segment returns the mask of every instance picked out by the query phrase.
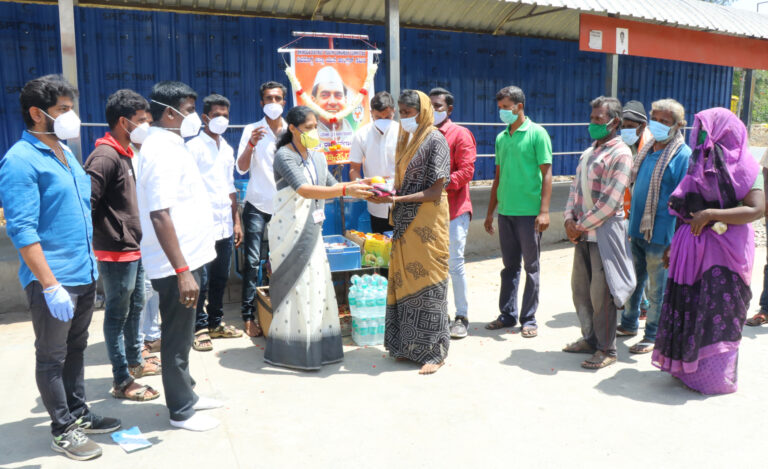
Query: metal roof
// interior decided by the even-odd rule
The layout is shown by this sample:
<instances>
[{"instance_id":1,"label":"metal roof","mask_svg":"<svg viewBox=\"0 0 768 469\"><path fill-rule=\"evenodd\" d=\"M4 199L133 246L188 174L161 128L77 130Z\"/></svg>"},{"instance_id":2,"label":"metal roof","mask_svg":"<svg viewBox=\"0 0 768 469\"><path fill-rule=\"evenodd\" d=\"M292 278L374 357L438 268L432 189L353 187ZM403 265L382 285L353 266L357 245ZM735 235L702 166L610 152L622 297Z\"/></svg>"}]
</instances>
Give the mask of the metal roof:
<instances>
[{"instance_id":1,"label":"metal roof","mask_svg":"<svg viewBox=\"0 0 768 469\"><path fill-rule=\"evenodd\" d=\"M528 36L572 40L578 39L580 13L610 15L625 19L745 37L768 39L768 16L696 0L400 0L401 25L406 27ZM322 20L374 24L383 24L385 20L385 0L80 0L78 5L114 8L145 9L205 14L220 14Z\"/></svg>"}]
</instances>

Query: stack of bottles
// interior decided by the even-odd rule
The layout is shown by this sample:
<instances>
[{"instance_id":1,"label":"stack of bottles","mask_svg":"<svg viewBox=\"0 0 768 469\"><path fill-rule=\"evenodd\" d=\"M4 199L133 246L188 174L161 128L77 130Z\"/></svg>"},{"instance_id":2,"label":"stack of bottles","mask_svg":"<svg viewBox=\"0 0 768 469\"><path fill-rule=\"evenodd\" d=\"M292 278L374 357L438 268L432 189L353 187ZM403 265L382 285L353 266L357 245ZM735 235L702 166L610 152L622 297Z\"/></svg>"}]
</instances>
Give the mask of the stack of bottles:
<instances>
[{"instance_id":1,"label":"stack of bottles","mask_svg":"<svg viewBox=\"0 0 768 469\"><path fill-rule=\"evenodd\" d=\"M361 277L357 275L352 276L349 290L348 301L352 318L352 335L354 342L358 345L383 345L385 329L385 319L387 288L387 279L377 274L372 276L366 274Z\"/></svg>"}]
</instances>

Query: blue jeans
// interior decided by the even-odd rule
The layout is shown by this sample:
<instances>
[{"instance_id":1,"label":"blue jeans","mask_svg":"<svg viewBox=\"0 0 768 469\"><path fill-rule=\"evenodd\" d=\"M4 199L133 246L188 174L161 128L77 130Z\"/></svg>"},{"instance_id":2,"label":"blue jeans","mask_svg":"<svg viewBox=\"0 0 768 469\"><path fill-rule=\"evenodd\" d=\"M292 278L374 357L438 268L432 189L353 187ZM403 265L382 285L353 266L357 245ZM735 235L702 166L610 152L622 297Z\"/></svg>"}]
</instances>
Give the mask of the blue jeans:
<instances>
[{"instance_id":1,"label":"blue jeans","mask_svg":"<svg viewBox=\"0 0 768 469\"><path fill-rule=\"evenodd\" d=\"M637 331L639 327L640 304L642 300L644 290L647 295L649 303L643 341L655 342L665 287L669 271L663 266L663 254L668 246L648 243L643 239L631 238L631 247L638 286L630 299L628 306L622 314L621 326L628 331Z\"/></svg>"},{"instance_id":2,"label":"blue jeans","mask_svg":"<svg viewBox=\"0 0 768 469\"><path fill-rule=\"evenodd\" d=\"M131 379L127 367L144 363L141 356L142 345L139 339L139 322L144 303L144 271L140 260L128 262L118 262L98 261L98 267L103 283L105 295L105 311L103 328L106 348L112 367L114 385L122 385Z\"/></svg>"},{"instance_id":3,"label":"blue jeans","mask_svg":"<svg viewBox=\"0 0 768 469\"><path fill-rule=\"evenodd\" d=\"M467 293L468 295L464 264L464 254L466 242L470 221L470 213L467 212L450 221L449 231L450 247L449 270L451 277L454 296L454 301L456 309L456 318L461 317L467 319L468 310Z\"/></svg>"},{"instance_id":4,"label":"blue jeans","mask_svg":"<svg viewBox=\"0 0 768 469\"><path fill-rule=\"evenodd\" d=\"M197 306L195 332L206 328L214 329L220 325L223 317L223 298L229 276L233 243L233 236L219 240L215 242L216 258L202 268L199 298ZM205 307L206 295L208 300L207 308Z\"/></svg>"},{"instance_id":5,"label":"blue jeans","mask_svg":"<svg viewBox=\"0 0 768 469\"><path fill-rule=\"evenodd\" d=\"M271 219L271 215L260 211L249 203L246 203L242 213L244 234L243 247L245 251L245 266L243 277L241 314L244 321L255 320L254 314L255 308L254 303L256 292L260 260L268 258L268 244L265 236L265 231L268 223Z\"/></svg>"}]
</instances>

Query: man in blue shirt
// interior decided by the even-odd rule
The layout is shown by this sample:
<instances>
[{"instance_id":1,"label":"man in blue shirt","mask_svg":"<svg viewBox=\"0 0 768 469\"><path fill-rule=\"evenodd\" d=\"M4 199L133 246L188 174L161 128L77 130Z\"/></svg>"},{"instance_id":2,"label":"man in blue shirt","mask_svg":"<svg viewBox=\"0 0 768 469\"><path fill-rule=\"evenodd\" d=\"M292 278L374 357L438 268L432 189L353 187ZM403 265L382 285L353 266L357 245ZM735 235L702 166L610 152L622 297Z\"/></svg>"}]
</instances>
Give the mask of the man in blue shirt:
<instances>
[{"instance_id":1,"label":"man in blue shirt","mask_svg":"<svg viewBox=\"0 0 768 469\"><path fill-rule=\"evenodd\" d=\"M635 336L639 328L640 304L643 292L642 286L648 281L646 292L650 303L648 310L643 340L629 348L631 353L647 353L653 350L668 272L663 263L664 252L668 249L675 231L675 217L668 212L668 202L671 194L685 176L692 151L685 143L681 131L686 124L684 106L672 99L664 99L652 103L651 120L648 127L653 137L639 151L634 160L632 178L632 198L629 225L629 233L638 287L630 299L629 304L622 315L621 324L617 329L617 336Z\"/></svg>"},{"instance_id":2,"label":"man in blue shirt","mask_svg":"<svg viewBox=\"0 0 768 469\"><path fill-rule=\"evenodd\" d=\"M94 415L86 404L84 381L84 356L93 309L98 272L92 246L91 197L91 180L69 148L59 141L79 137L80 121L73 109L75 90L62 76L50 75L29 81L21 91L20 102L26 129L0 162L0 193L7 223L7 233L20 255L19 279L27 294L35 336L36 360L36 380L42 401L52 420L52 449L78 460L92 459L101 455L101 448L83 433L111 433L120 427L120 420Z\"/></svg>"}]
</instances>

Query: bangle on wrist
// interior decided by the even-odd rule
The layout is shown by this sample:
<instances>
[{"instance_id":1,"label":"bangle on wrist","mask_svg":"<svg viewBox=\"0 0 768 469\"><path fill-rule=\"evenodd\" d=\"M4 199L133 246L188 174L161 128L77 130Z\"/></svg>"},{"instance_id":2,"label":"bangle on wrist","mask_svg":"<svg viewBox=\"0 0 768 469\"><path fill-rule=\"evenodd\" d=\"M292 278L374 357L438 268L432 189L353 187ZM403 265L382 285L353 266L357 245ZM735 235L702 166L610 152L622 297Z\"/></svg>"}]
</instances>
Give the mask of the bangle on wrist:
<instances>
[{"instance_id":1,"label":"bangle on wrist","mask_svg":"<svg viewBox=\"0 0 768 469\"><path fill-rule=\"evenodd\" d=\"M248 142L248 146L252 148L256 146L249 140Z\"/></svg>"},{"instance_id":2,"label":"bangle on wrist","mask_svg":"<svg viewBox=\"0 0 768 469\"><path fill-rule=\"evenodd\" d=\"M178 274L191 270L189 268L189 266L184 266L176 269L175 268L175 273Z\"/></svg>"},{"instance_id":3,"label":"bangle on wrist","mask_svg":"<svg viewBox=\"0 0 768 469\"><path fill-rule=\"evenodd\" d=\"M342 187L342 196L346 196L346 187L347 187L345 183Z\"/></svg>"}]
</instances>

